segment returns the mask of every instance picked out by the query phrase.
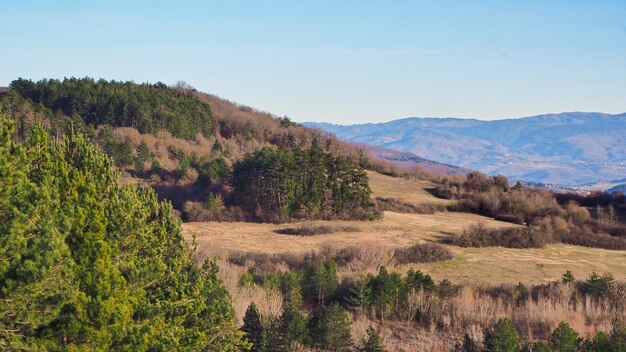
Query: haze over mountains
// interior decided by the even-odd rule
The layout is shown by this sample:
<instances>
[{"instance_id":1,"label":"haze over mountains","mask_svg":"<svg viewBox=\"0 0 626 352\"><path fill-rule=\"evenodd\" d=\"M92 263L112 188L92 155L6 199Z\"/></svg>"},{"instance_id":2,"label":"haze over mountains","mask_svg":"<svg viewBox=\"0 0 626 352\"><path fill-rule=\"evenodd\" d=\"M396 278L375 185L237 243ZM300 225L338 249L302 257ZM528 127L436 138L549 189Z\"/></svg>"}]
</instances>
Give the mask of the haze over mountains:
<instances>
[{"instance_id":1,"label":"haze over mountains","mask_svg":"<svg viewBox=\"0 0 626 352\"><path fill-rule=\"evenodd\" d=\"M383 123L345 126L326 123L304 123L333 133L343 140L368 144L414 153L428 159L481 171L490 174L503 174L512 179L568 186L598 183L607 183L624 178L626 174L626 113L615 115L599 113L570 112L535 116L523 118L488 121L454 118L406 118Z\"/></svg>"}]
</instances>

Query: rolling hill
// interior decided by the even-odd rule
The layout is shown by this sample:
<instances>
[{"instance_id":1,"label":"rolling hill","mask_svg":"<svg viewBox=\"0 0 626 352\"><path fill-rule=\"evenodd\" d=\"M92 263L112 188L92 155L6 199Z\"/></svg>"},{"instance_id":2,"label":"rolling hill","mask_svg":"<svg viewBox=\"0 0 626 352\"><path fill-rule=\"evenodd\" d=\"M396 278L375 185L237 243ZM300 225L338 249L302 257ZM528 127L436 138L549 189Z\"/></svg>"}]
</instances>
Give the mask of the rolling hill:
<instances>
[{"instance_id":1,"label":"rolling hill","mask_svg":"<svg viewBox=\"0 0 626 352\"><path fill-rule=\"evenodd\" d=\"M626 146L623 142L623 137L626 133L626 114L613 115L598 113L570 112L521 118L490 121L454 118L406 118L383 123L346 126L323 123L305 123L305 125L319 128L335 134L342 140L373 145L417 154L425 158L476 170L490 174L503 174L512 179L569 186L621 179L626 172Z\"/></svg>"}]
</instances>

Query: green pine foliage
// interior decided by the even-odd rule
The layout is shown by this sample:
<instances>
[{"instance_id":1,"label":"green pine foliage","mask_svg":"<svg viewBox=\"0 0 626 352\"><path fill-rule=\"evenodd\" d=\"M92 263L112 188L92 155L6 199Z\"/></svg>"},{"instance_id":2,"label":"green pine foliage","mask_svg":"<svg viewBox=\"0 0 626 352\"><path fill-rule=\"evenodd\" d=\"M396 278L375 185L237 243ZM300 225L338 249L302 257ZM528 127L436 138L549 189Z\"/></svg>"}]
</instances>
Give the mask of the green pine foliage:
<instances>
[{"instance_id":1,"label":"green pine foliage","mask_svg":"<svg viewBox=\"0 0 626 352\"><path fill-rule=\"evenodd\" d=\"M379 335L377 331L371 326L367 330L367 339L363 342L363 346L359 350L359 352L386 352L386 349L384 348L382 340Z\"/></svg>"},{"instance_id":2,"label":"green pine foliage","mask_svg":"<svg viewBox=\"0 0 626 352\"><path fill-rule=\"evenodd\" d=\"M252 302L248 307L245 313L243 320L243 325L242 330L247 341L252 344L251 351L260 351L263 345L263 333L264 328L259 311L254 302Z\"/></svg>"},{"instance_id":3,"label":"green pine foliage","mask_svg":"<svg viewBox=\"0 0 626 352\"><path fill-rule=\"evenodd\" d=\"M86 350L95 351L118 350L185 350L234 351L247 347L234 323L233 312L227 292L221 285L214 262L206 261L202 267L192 263L192 253L181 234L178 221L172 217L170 204L159 202L153 190L119 185L110 160L95 148L85 137L71 133L65 138L54 140L40 126L34 129L24 144L15 139L14 122L0 115L0 330L0 350Z\"/></svg>"},{"instance_id":4,"label":"green pine foliage","mask_svg":"<svg viewBox=\"0 0 626 352\"><path fill-rule=\"evenodd\" d=\"M294 345L301 345L306 341L308 332L307 327L307 319L296 307L289 303L284 309L280 319L280 334L282 337L284 349L287 351L292 351Z\"/></svg>"},{"instance_id":5,"label":"green pine foliage","mask_svg":"<svg viewBox=\"0 0 626 352\"><path fill-rule=\"evenodd\" d=\"M86 125L98 126L106 124L118 127L133 127L144 133L155 133L161 130L167 130L177 137L192 139L201 134L208 138L212 132L213 120L210 108L186 90L170 88L160 82L156 84L137 84L130 82L95 80L91 78L71 78L62 80L46 79L35 82L21 78L12 82L10 86L22 96L56 113L60 113L66 116L76 116Z\"/></svg>"},{"instance_id":6,"label":"green pine foliage","mask_svg":"<svg viewBox=\"0 0 626 352\"><path fill-rule=\"evenodd\" d=\"M532 351L535 352L552 352L552 351L548 343L544 341L537 341L533 346L533 347Z\"/></svg>"},{"instance_id":7,"label":"green pine foliage","mask_svg":"<svg viewBox=\"0 0 626 352\"><path fill-rule=\"evenodd\" d=\"M581 350L585 352L603 352L612 351L610 342L609 337L604 332L600 332L592 339L585 341Z\"/></svg>"},{"instance_id":8,"label":"green pine foliage","mask_svg":"<svg viewBox=\"0 0 626 352\"><path fill-rule=\"evenodd\" d=\"M570 270L568 270L562 275L561 280L562 282L566 284L571 284L575 282L576 280L576 279L573 274Z\"/></svg>"},{"instance_id":9,"label":"green pine foliage","mask_svg":"<svg viewBox=\"0 0 626 352\"><path fill-rule=\"evenodd\" d=\"M351 289L348 301L352 306L357 308L362 311L371 312L376 316L382 320L389 318L394 318L410 321L420 317L411 315L407 316L410 311L407 307L409 306L409 295L422 292L428 295L440 292L433 280L429 275L425 275L419 271L409 270L404 278L398 273L389 273L385 267L380 267L378 275L368 274L364 279L355 283ZM446 295L450 295L457 290L449 281L444 283L440 290ZM415 312L418 316L420 312Z\"/></svg>"},{"instance_id":10,"label":"green pine foliage","mask_svg":"<svg viewBox=\"0 0 626 352\"><path fill-rule=\"evenodd\" d=\"M296 148L282 148L278 149L264 148L236 163L233 172L233 184L236 197L242 207L255 214L256 218L261 221L278 222L288 221L293 218L335 218L372 219L377 216L375 206L370 197L371 192L366 174L362 168L346 159L329 154L314 146L307 150Z\"/></svg>"},{"instance_id":11,"label":"green pine foliage","mask_svg":"<svg viewBox=\"0 0 626 352\"><path fill-rule=\"evenodd\" d=\"M333 351L340 351L345 350L351 345L350 322L347 314L338 303L327 306L321 306L311 314L308 323L310 342L311 347L318 349Z\"/></svg>"},{"instance_id":12,"label":"green pine foliage","mask_svg":"<svg viewBox=\"0 0 626 352\"><path fill-rule=\"evenodd\" d=\"M615 288L615 280L611 273L607 273L601 275L594 271L593 271L586 280L584 284L585 290L590 294L596 297L606 297L611 295Z\"/></svg>"},{"instance_id":13,"label":"green pine foliage","mask_svg":"<svg viewBox=\"0 0 626 352\"><path fill-rule=\"evenodd\" d=\"M509 319L503 318L498 321L492 330L485 331L484 348L485 352L515 352L519 351L519 338L515 326Z\"/></svg>"},{"instance_id":14,"label":"green pine foliage","mask_svg":"<svg viewBox=\"0 0 626 352\"><path fill-rule=\"evenodd\" d=\"M578 333L574 330L565 322L561 322L551 335L549 340L552 350L556 352L574 352L579 351L581 340L578 335Z\"/></svg>"}]
</instances>

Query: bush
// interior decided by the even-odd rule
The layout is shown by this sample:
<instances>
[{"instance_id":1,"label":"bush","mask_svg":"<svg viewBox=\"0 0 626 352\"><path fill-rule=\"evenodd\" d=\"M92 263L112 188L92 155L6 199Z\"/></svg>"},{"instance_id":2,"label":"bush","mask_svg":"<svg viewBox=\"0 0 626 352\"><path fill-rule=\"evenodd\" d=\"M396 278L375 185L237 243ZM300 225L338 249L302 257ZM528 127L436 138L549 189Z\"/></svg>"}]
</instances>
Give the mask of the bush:
<instances>
[{"instance_id":1,"label":"bush","mask_svg":"<svg viewBox=\"0 0 626 352\"><path fill-rule=\"evenodd\" d=\"M490 229L480 222L476 224L471 225L464 229L462 233L453 238L453 244L462 247L488 247L497 246L509 248L542 248L547 244L553 242L547 233L536 228L526 227L516 227L496 229Z\"/></svg>"},{"instance_id":2,"label":"bush","mask_svg":"<svg viewBox=\"0 0 626 352\"><path fill-rule=\"evenodd\" d=\"M397 248L394 252L394 258L397 264L401 265L413 263L423 263L443 261L449 260L453 258L453 255L450 249L442 245L433 243L422 243L406 248Z\"/></svg>"},{"instance_id":3,"label":"bush","mask_svg":"<svg viewBox=\"0 0 626 352\"><path fill-rule=\"evenodd\" d=\"M564 243L584 246L589 247L617 250L622 250L626 249L626 238L612 236L602 232L595 232L590 226L570 226L571 230L562 233L557 236L557 239Z\"/></svg>"},{"instance_id":4,"label":"bush","mask_svg":"<svg viewBox=\"0 0 626 352\"><path fill-rule=\"evenodd\" d=\"M433 204L422 204L416 205L398 200L398 199L382 197L376 197L376 203L380 211L391 211L401 213L426 214L433 214L437 212L442 212L447 210L445 206L441 205Z\"/></svg>"},{"instance_id":5,"label":"bush","mask_svg":"<svg viewBox=\"0 0 626 352\"><path fill-rule=\"evenodd\" d=\"M361 232L360 228L354 226L346 225L317 224L316 224L306 223L296 227L278 229L274 231L279 234L291 235L306 236L310 236L334 233L343 232Z\"/></svg>"}]
</instances>

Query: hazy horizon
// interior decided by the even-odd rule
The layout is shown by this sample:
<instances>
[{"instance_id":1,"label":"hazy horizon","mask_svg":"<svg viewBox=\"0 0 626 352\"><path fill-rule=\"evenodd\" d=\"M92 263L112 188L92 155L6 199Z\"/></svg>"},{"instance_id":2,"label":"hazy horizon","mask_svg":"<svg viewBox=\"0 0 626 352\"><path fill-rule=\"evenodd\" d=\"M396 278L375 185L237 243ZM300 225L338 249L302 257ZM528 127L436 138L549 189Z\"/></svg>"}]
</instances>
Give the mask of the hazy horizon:
<instances>
[{"instance_id":1,"label":"hazy horizon","mask_svg":"<svg viewBox=\"0 0 626 352\"><path fill-rule=\"evenodd\" d=\"M466 3L458 1L426 2L296 2L278 0L265 2L246 1L210 2L139 1L127 2L24 1L0 3L1 86L19 77L37 80L44 78L83 77L173 83L182 79L198 89L281 116L286 115L299 122L308 121L348 124L381 122L409 116L463 117L484 120L529 116L568 111L597 111L614 114L626 111L625 89L626 75L626 1L611 1L574 3L565 1L495 2Z\"/></svg>"}]
</instances>

